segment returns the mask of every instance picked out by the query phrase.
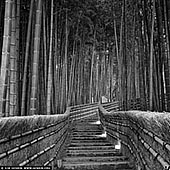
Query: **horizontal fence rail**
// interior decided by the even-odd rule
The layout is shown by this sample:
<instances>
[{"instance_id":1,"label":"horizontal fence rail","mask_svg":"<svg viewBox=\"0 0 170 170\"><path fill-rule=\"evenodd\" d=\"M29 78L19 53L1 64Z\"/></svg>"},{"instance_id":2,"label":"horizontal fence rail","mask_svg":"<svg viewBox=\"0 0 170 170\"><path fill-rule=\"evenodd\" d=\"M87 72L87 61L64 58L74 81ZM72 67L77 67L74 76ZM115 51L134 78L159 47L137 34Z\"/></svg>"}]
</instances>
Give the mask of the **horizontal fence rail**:
<instances>
[{"instance_id":1,"label":"horizontal fence rail","mask_svg":"<svg viewBox=\"0 0 170 170\"><path fill-rule=\"evenodd\" d=\"M96 115L96 114L98 111L98 103L91 103L93 104L80 105L76 105L78 106L71 107L70 114L71 119L75 120L79 120L90 116Z\"/></svg>"},{"instance_id":2,"label":"horizontal fence rail","mask_svg":"<svg viewBox=\"0 0 170 170\"><path fill-rule=\"evenodd\" d=\"M65 114L59 115L52 115L48 116L42 115L22 117L14 117L4 118L0 119L0 135L1 133L0 140L0 166L40 166L44 166L48 165L57 158L59 154L62 147L63 147L68 134L69 127L71 124L70 113L70 109L69 107Z\"/></svg>"},{"instance_id":3,"label":"horizontal fence rail","mask_svg":"<svg viewBox=\"0 0 170 170\"><path fill-rule=\"evenodd\" d=\"M118 101L103 103L101 104L104 109L109 112L113 111L128 110L143 110L144 107L142 101L138 98L133 101L127 101L127 105L125 109L125 105L123 101L123 103L121 103Z\"/></svg>"},{"instance_id":4,"label":"horizontal fence rail","mask_svg":"<svg viewBox=\"0 0 170 170\"><path fill-rule=\"evenodd\" d=\"M112 111L116 111L121 110L121 107L119 102L117 101L114 102L104 103L101 104L105 110L110 111L108 112Z\"/></svg>"},{"instance_id":5,"label":"horizontal fence rail","mask_svg":"<svg viewBox=\"0 0 170 170\"><path fill-rule=\"evenodd\" d=\"M162 169L166 170L170 169L170 147L169 138L163 138L163 136L167 136L169 132L167 131L170 127L170 116L167 116L168 113L155 113L143 112L139 113L139 111L114 112L110 113L105 110L101 105L99 108L99 112L102 124L106 127L107 134L112 138L120 139L124 145L128 148L129 156L133 156L139 164L142 167L146 169L153 169L157 170Z\"/></svg>"},{"instance_id":6,"label":"horizontal fence rail","mask_svg":"<svg viewBox=\"0 0 170 170\"><path fill-rule=\"evenodd\" d=\"M98 103L97 102L95 103L83 104L79 105L71 106L71 112L83 109L91 107L95 106L94 107L98 106Z\"/></svg>"}]
</instances>

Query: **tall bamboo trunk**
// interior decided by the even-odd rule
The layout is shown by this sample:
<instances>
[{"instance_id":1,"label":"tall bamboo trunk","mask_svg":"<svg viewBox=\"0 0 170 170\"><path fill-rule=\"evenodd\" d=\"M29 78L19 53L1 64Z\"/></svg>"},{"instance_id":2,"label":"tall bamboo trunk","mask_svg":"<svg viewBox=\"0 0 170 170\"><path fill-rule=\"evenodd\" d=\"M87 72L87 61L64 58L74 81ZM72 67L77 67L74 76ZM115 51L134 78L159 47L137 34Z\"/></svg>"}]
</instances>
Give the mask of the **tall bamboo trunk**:
<instances>
[{"instance_id":1,"label":"tall bamboo trunk","mask_svg":"<svg viewBox=\"0 0 170 170\"><path fill-rule=\"evenodd\" d=\"M170 83L170 50L169 35L169 28L167 14L167 1L165 0L163 0L164 8L164 13L165 25L166 41L166 46L167 54L166 52L167 60L165 62L165 67L167 70L168 71L165 70L165 74L166 78L165 76L166 90L166 95L167 111L170 111L170 91L169 87ZM168 73L167 75L166 72Z\"/></svg>"},{"instance_id":2,"label":"tall bamboo trunk","mask_svg":"<svg viewBox=\"0 0 170 170\"><path fill-rule=\"evenodd\" d=\"M123 26L124 12L124 8L122 5L122 13L121 20L120 35L120 39L119 44L120 42L119 47L119 59L120 61L118 66L119 74L118 78L119 84L118 84L120 92L119 90L118 94L119 93L118 97L119 95L120 107L122 107L123 103L123 96L122 91L123 93L122 88L122 57L123 59L122 54L123 45L122 47L123 42L122 44L123 40Z\"/></svg>"},{"instance_id":3,"label":"tall bamboo trunk","mask_svg":"<svg viewBox=\"0 0 170 170\"><path fill-rule=\"evenodd\" d=\"M65 25L65 45L64 56L64 60L63 73L62 84L61 99L61 108L63 113L65 108L65 107L67 104L68 98L67 100L68 96L68 86L67 82L68 84L67 69L67 63L68 47L68 20L67 16L68 18L67 14L68 16L67 12L67 8L66 10Z\"/></svg>"},{"instance_id":4,"label":"tall bamboo trunk","mask_svg":"<svg viewBox=\"0 0 170 170\"><path fill-rule=\"evenodd\" d=\"M16 86L17 84L17 64L16 47L16 12L15 14L16 9L16 5L17 4L13 3L12 8L12 22L11 37L10 54L10 111L9 115L11 116L15 116L16 114L16 110L17 102L16 104L17 90Z\"/></svg>"},{"instance_id":5,"label":"tall bamboo trunk","mask_svg":"<svg viewBox=\"0 0 170 170\"><path fill-rule=\"evenodd\" d=\"M58 55L58 27L57 23L58 25L57 13L55 14L54 27L54 79L53 83L54 85L54 99L55 97L54 101L55 109L55 113L57 113L58 103L58 79L57 75L58 77L57 71L58 73L58 61L57 63ZM57 10L57 6L56 4L56 9L54 10Z\"/></svg>"},{"instance_id":6,"label":"tall bamboo trunk","mask_svg":"<svg viewBox=\"0 0 170 170\"><path fill-rule=\"evenodd\" d=\"M10 54L10 50L11 32L11 26L12 8L12 3L15 1L11 0L6 0L5 5L5 10L4 27L4 31L3 42L2 53L1 70L1 75L0 75L2 82L2 87L0 93L0 117L6 116L5 115L5 110L4 106L5 106L6 95L7 83L7 79L8 75L7 75L9 68L8 66Z\"/></svg>"},{"instance_id":7,"label":"tall bamboo trunk","mask_svg":"<svg viewBox=\"0 0 170 170\"><path fill-rule=\"evenodd\" d=\"M164 60L163 60L165 57L165 52L164 54L165 50L164 46L163 29L164 29L163 22L163 16L162 9L163 9L161 5L161 0L158 0L158 7L156 11L157 16L156 19L157 17L158 27L158 46L159 50L158 50L160 58L159 56L158 61L158 74L159 80L158 78L160 89L159 94L160 92L160 97L159 102L160 100L160 106L159 110L161 111L165 110L165 103L164 90L163 73L163 68Z\"/></svg>"},{"instance_id":8,"label":"tall bamboo trunk","mask_svg":"<svg viewBox=\"0 0 170 170\"><path fill-rule=\"evenodd\" d=\"M81 104L80 92L81 86L81 70L82 56L82 49L83 51L82 46L82 42L80 42L81 46L80 44L80 50L79 54L80 52L78 59L78 69L77 67L78 72L77 70L78 78L77 77L78 80L77 85L77 89L76 93L77 91L76 100L76 104Z\"/></svg>"},{"instance_id":9,"label":"tall bamboo trunk","mask_svg":"<svg viewBox=\"0 0 170 170\"><path fill-rule=\"evenodd\" d=\"M135 48L133 48L132 51L132 56L130 60L131 64L130 62L131 66L131 68L130 72L131 70L130 85L130 92L129 101L130 99L129 103L130 107L133 103L133 101L136 97L135 81L135 66L134 68L135 60ZM134 11L134 15L133 30L133 40L132 38L133 47L135 47L135 38L136 26L135 28L136 24L136 14L135 16L136 12L136 8ZM131 109L133 109L132 107Z\"/></svg>"},{"instance_id":10,"label":"tall bamboo trunk","mask_svg":"<svg viewBox=\"0 0 170 170\"><path fill-rule=\"evenodd\" d=\"M150 110L154 109L153 108L153 64L154 50L153 45L154 31L155 15L155 0L153 0L153 4L152 15L152 25L151 32L150 47L150 86L149 90L150 88L149 96Z\"/></svg>"},{"instance_id":11,"label":"tall bamboo trunk","mask_svg":"<svg viewBox=\"0 0 170 170\"><path fill-rule=\"evenodd\" d=\"M27 114L24 112L26 112L25 108L26 102L25 103L26 97L26 91L27 77L28 65L29 55L30 43L31 45L30 41L31 37L32 19L33 11L34 0L31 0L30 9L29 17L28 26L27 32L26 47L25 55L24 68L23 82L22 87L22 98L21 103L22 101L21 106L21 115L23 116Z\"/></svg>"},{"instance_id":12,"label":"tall bamboo trunk","mask_svg":"<svg viewBox=\"0 0 170 170\"><path fill-rule=\"evenodd\" d=\"M47 90L47 113L48 115L51 114L51 103L52 95L51 97L52 89L52 56L53 56L52 52L53 48L52 49L53 45L53 0L51 0L51 20L50 35L50 45L49 56L48 71L48 75Z\"/></svg>"},{"instance_id":13,"label":"tall bamboo trunk","mask_svg":"<svg viewBox=\"0 0 170 170\"><path fill-rule=\"evenodd\" d=\"M118 65L117 77L118 85L118 90L120 93L121 89L121 67L120 63L121 61L119 55L118 39L117 36L116 21L114 18L114 32L116 47L116 57ZM121 98L117 99L118 100Z\"/></svg>"},{"instance_id":14,"label":"tall bamboo trunk","mask_svg":"<svg viewBox=\"0 0 170 170\"><path fill-rule=\"evenodd\" d=\"M93 89L93 83L92 85L93 81L93 70L94 64L95 50L95 46L96 42L95 44L96 38L96 30L94 30L94 35L93 42L94 40L93 44L92 53L91 64L90 75L90 79L89 94L89 103L92 103L93 93L92 95Z\"/></svg>"},{"instance_id":15,"label":"tall bamboo trunk","mask_svg":"<svg viewBox=\"0 0 170 170\"><path fill-rule=\"evenodd\" d=\"M12 115L9 114L10 108L10 70L8 70L7 75L8 75L7 78L7 85L6 92L5 107L5 117L8 117ZM8 66L10 69L10 59L8 62Z\"/></svg>"},{"instance_id":16,"label":"tall bamboo trunk","mask_svg":"<svg viewBox=\"0 0 170 170\"><path fill-rule=\"evenodd\" d=\"M5 8L5 1L3 0L1 1L0 2L0 67L1 65L1 60L2 50L3 40L4 26L4 22Z\"/></svg>"},{"instance_id":17,"label":"tall bamboo trunk","mask_svg":"<svg viewBox=\"0 0 170 170\"><path fill-rule=\"evenodd\" d=\"M38 0L37 2L36 17L35 29L34 46L33 63L33 71L32 76L31 93L30 110L30 115L38 114L37 113L37 106L36 108L37 102L37 90L38 74L38 66L39 56L40 44L40 40L41 24L41 16L42 10L41 12L42 8L42 0Z\"/></svg>"},{"instance_id":18,"label":"tall bamboo trunk","mask_svg":"<svg viewBox=\"0 0 170 170\"><path fill-rule=\"evenodd\" d=\"M48 66L47 62L48 64L47 59L47 39L46 34L47 36L46 21L46 10L45 5L46 5L44 2L43 7L43 46L44 54L43 52L44 56L44 79L45 93L45 97L46 99L47 92L46 88L47 90L47 74ZM45 107L46 109L46 104Z\"/></svg>"},{"instance_id":19,"label":"tall bamboo trunk","mask_svg":"<svg viewBox=\"0 0 170 170\"><path fill-rule=\"evenodd\" d=\"M18 61L20 54L20 49L19 51L20 43L19 39L20 35L20 2L21 4L20 0L16 0L16 49L17 63L17 67L16 65L17 69L17 79L16 77L17 81L16 88L17 90L18 88L18 79L19 75L18 70ZM19 99L18 91L18 89L16 93L17 94L16 97L17 98L16 101L16 106L17 104L16 109L16 113L18 117L20 115L19 110L20 110L19 107L19 102L18 97Z\"/></svg>"}]
</instances>

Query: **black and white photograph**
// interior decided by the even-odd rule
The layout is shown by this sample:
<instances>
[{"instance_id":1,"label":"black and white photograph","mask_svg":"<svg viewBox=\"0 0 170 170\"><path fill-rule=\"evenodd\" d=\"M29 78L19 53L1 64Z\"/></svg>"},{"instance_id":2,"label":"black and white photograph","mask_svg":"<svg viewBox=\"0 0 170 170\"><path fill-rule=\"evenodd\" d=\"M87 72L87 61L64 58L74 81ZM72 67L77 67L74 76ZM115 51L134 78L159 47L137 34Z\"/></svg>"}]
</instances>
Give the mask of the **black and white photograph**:
<instances>
[{"instance_id":1,"label":"black and white photograph","mask_svg":"<svg viewBox=\"0 0 170 170\"><path fill-rule=\"evenodd\" d=\"M170 170L170 0L0 0L0 170Z\"/></svg>"}]
</instances>

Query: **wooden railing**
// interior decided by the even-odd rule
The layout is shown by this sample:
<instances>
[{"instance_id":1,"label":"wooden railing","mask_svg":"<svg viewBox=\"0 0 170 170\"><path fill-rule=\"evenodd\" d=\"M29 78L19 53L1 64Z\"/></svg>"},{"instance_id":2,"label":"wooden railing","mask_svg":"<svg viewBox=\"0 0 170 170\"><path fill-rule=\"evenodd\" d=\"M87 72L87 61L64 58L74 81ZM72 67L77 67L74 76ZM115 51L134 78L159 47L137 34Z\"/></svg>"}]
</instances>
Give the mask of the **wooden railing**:
<instances>
[{"instance_id":1,"label":"wooden railing","mask_svg":"<svg viewBox=\"0 0 170 170\"><path fill-rule=\"evenodd\" d=\"M136 99L133 101L127 101L127 105L125 109L125 104L123 104L118 101L111 102L105 103L103 103L101 104L105 110L109 111L107 112L113 111L128 110L145 110L143 105L144 105L139 98L137 99Z\"/></svg>"},{"instance_id":2,"label":"wooden railing","mask_svg":"<svg viewBox=\"0 0 170 170\"><path fill-rule=\"evenodd\" d=\"M160 134L165 136L169 134L169 127L170 117L167 121L166 126L164 121L161 125L161 116L159 122L162 128L160 131L156 131L157 127L154 129L149 128L148 124L145 124L141 121L144 121L146 117L150 121L146 111L142 118L137 116L138 112L127 112L119 111L123 108L119 104L119 102L109 103L99 104L97 103L75 106L68 108L65 114L53 115L43 115L19 117L0 118L0 166L49 166L47 165L55 166L62 156L65 145L69 135L70 127L76 120L80 120L87 117L92 116L99 112L100 119L107 132L109 140L113 140L114 143L116 139L120 139L122 144L123 144L122 151L126 155L133 158L133 161L138 162L138 165L147 169L170 168L169 163L170 165L170 138L164 139ZM156 118L162 115L157 113ZM133 107L138 108L134 103Z\"/></svg>"},{"instance_id":3,"label":"wooden railing","mask_svg":"<svg viewBox=\"0 0 170 170\"><path fill-rule=\"evenodd\" d=\"M95 115L98 110L98 103L94 103L92 104L80 105L66 108L68 109L64 114L52 115L38 115L34 116L14 117L1 118L0 121L0 166L56 166L60 160L63 155L64 148L66 143L68 142L69 138L68 138L71 127L74 121L90 116Z\"/></svg>"},{"instance_id":4,"label":"wooden railing","mask_svg":"<svg viewBox=\"0 0 170 170\"><path fill-rule=\"evenodd\" d=\"M91 104L79 105L71 107L70 114L71 119L75 120L79 120L83 118L89 117L90 116L95 115L98 110L98 103L93 103Z\"/></svg>"},{"instance_id":5,"label":"wooden railing","mask_svg":"<svg viewBox=\"0 0 170 170\"><path fill-rule=\"evenodd\" d=\"M125 155L129 155L129 158L136 162L139 168L151 170L152 169L158 170L162 169L166 170L170 169L170 130L169 132L170 126L170 118L169 113L154 113L134 111L130 111L108 112L101 106L99 106L99 113L101 121L107 132L108 139L114 142L117 140L121 140L122 146L122 151Z\"/></svg>"},{"instance_id":6,"label":"wooden railing","mask_svg":"<svg viewBox=\"0 0 170 170\"><path fill-rule=\"evenodd\" d=\"M117 111L122 109L119 102L117 101L113 102L105 103L101 104L105 110L110 111L108 112L113 111Z\"/></svg>"},{"instance_id":7,"label":"wooden railing","mask_svg":"<svg viewBox=\"0 0 170 170\"><path fill-rule=\"evenodd\" d=\"M47 116L45 115L21 117L14 117L4 118L0 119L0 165L3 166L42 166L53 165L56 160L59 159L61 152L62 148L66 140L71 122L70 115L69 117L70 112L70 108L68 108L65 114L61 115L53 115Z\"/></svg>"}]
</instances>

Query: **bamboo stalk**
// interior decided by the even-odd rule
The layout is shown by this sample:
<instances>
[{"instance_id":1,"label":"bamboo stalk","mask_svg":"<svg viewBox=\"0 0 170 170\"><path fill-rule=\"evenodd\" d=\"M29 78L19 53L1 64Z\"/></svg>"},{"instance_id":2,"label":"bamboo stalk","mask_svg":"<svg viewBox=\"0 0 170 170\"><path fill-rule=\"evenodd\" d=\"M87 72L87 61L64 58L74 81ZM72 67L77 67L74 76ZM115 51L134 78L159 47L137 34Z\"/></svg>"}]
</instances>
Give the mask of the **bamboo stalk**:
<instances>
[{"instance_id":1,"label":"bamboo stalk","mask_svg":"<svg viewBox=\"0 0 170 170\"><path fill-rule=\"evenodd\" d=\"M55 16L55 56L54 60L55 58L55 62L54 75L55 75L54 78L54 82L56 87L55 90L55 98L56 112L58 112L58 108L59 108L58 106L59 104L58 105L59 101L58 103L59 99L59 94L58 96L59 90L59 59L58 55L59 51L58 44L58 36L59 38L58 33L58 23L59 21L57 20L57 16Z\"/></svg>"},{"instance_id":2,"label":"bamboo stalk","mask_svg":"<svg viewBox=\"0 0 170 170\"><path fill-rule=\"evenodd\" d=\"M67 16L68 18L67 14L68 16L67 12L67 8L66 10L65 25L65 48L64 53L65 53L63 66L62 73L62 84L61 99L61 109L63 113L64 111L64 109L67 104L68 93L67 90L68 92L67 79L68 79L67 74L67 57L68 53L67 55L68 51L68 20Z\"/></svg>"},{"instance_id":3,"label":"bamboo stalk","mask_svg":"<svg viewBox=\"0 0 170 170\"><path fill-rule=\"evenodd\" d=\"M27 115L26 114L25 106L26 92L26 88L27 78L28 64L29 54L30 44L31 34L32 20L33 10L34 0L31 0L30 9L29 15L28 28L27 32L26 47L25 55L24 68L24 74L23 78L22 91L22 98L21 102L22 100L21 109L21 116Z\"/></svg>"},{"instance_id":4,"label":"bamboo stalk","mask_svg":"<svg viewBox=\"0 0 170 170\"><path fill-rule=\"evenodd\" d=\"M52 50L53 44L53 0L51 0L51 20L50 35L50 45L49 56L48 75L47 90L47 113L48 115L51 114L51 101L52 95L51 97L52 89L52 54L53 56L52 52L53 48Z\"/></svg>"},{"instance_id":5,"label":"bamboo stalk","mask_svg":"<svg viewBox=\"0 0 170 170\"><path fill-rule=\"evenodd\" d=\"M161 111L165 110L164 107L165 103L164 105L164 97L163 80L163 73L162 75L163 69L162 70L163 66L163 62L164 64L163 58L165 58L164 52L165 50L163 42L163 30L162 9L160 0L158 0L158 7L156 11L156 15L157 15L156 17L158 24L159 22L158 27L158 47L159 51L158 49L159 55L161 57L158 57L158 81L160 89L159 91L160 95L159 102L160 102L160 106L159 110Z\"/></svg>"},{"instance_id":6,"label":"bamboo stalk","mask_svg":"<svg viewBox=\"0 0 170 170\"><path fill-rule=\"evenodd\" d=\"M118 90L120 90L119 93L119 99L118 99L120 102L122 106L123 102L122 89L122 57L123 59L122 55L122 51L123 47L122 48L123 36L123 24L124 12L124 8L122 5L122 11L121 22L120 33L120 37L119 52L119 57L120 61L119 66L120 66L119 71L120 69L120 75L119 73L118 79L120 79L119 82L120 80L119 84L118 84L120 89Z\"/></svg>"},{"instance_id":7,"label":"bamboo stalk","mask_svg":"<svg viewBox=\"0 0 170 170\"><path fill-rule=\"evenodd\" d=\"M0 57L2 55L2 51L3 39L3 35L4 25L4 21L5 7L5 1L3 0L4 1L0 1ZM0 67L1 65L1 58L0 60Z\"/></svg>"},{"instance_id":8,"label":"bamboo stalk","mask_svg":"<svg viewBox=\"0 0 170 170\"><path fill-rule=\"evenodd\" d=\"M163 0L164 7L162 8L164 8L164 12L165 26L166 39L166 43L167 55L166 53L167 57L167 60L165 61L168 68L167 69L168 74L166 74L165 80L167 81L166 86L166 96L167 102L166 100L167 104L167 111L170 111L170 103L169 105L170 101L170 92L169 88L170 82L170 74L169 76L170 70L170 50L169 35L169 30L168 26L167 11L166 0Z\"/></svg>"},{"instance_id":9,"label":"bamboo stalk","mask_svg":"<svg viewBox=\"0 0 170 170\"><path fill-rule=\"evenodd\" d=\"M153 49L154 51L153 46L154 31L155 15L155 0L153 0L153 4L152 19L152 29L151 33L150 46L150 87L149 85L150 89L149 96L150 110L154 109L153 108L153 56L154 58L153 54L154 56L153 51L154 53Z\"/></svg>"},{"instance_id":10,"label":"bamboo stalk","mask_svg":"<svg viewBox=\"0 0 170 170\"><path fill-rule=\"evenodd\" d=\"M46 30L46 16L45 3L43 5L43 37L44 45L43 43L44 47L44 75L45 83L44 81L45 85L45 96L46 96L47 82L47 42L46 33L47 35Z\"/></svg>"},{"instance_id":11,"label":"bamboo stalk","mask_svg":"<svg viewBox=\"0 0 170 170\"><path fill-rule=\"evenodd\" d=\"M37 99L37 90L38 74L38 65L39 57L40 41L41 24L42 2L42 0L38 0L37 2L36 17L35 29L34 46L33 63L33 72L32 77L31 92L30 115L32 115L36 114L37 108L36 109Z\"/></svg>"},{"instance_id":12,"label":"bamboo stalk","mask_svg":"<svg viewBox=\"0 0 170 170\"><path fill-rule=\"evenodd\" d=\"M10 70L8 70L7 73L7 81L6 79L7 83L6 95L5 104L5 117L13 116L9 114L10 110ZM10 68L10 59L8 62L8 68Z\"/></svg>"},{"instance_id":13,"label":"bamboo stalk","mask_svg":"<svg viewBox=\"0 0 170 170\"><path fill-rule=\"evenodd\" d=\"M94 43L93 41L92 55L91 62L90 77L90 81L89 92L89 103L92 103L92 96L93 98L92 93L93 85L92 87L93 79L93 72L94 62L95 52L95 48L96 42L95 44L96 38L96 30L94 30L94 35L93 39Z\"/></svg>"},{"instance_id":14,"label":"bamboo stalk","mask_svg":"<svg viewBox=\"0 0 170 170\"><path fill-rule=\"evenodd\" d=\"M16 86L17 76L17 64L16 47L16 12L15 14L16 9L16 5L14 2L12 5L12 24L11 35L10 52L10 95L9 93L10 101L10 106L9 115L11 116L15 116L16 114L16 96L17 90Z\"/></svg>"},{"instance_id":15,"label":"bamboo stalk","mask_svg":"<svg viewBox=\"0 0 170 170\"><path fill-rule=\"evenodd\" d=\"M6 80L8 76L7 74L8 72L8 65L10 54L10 50L11 32L11 26L12 6L13 0L6 0L5 5L5 11L4 26L4 30L3 43L2 52L1 69L1 75L0 75L2 82L2 86L0 94L0 117L6 116L5 115L5 111L4 106L6 98L6 94L7 82Z\"/></svg>"},{"instance_id":16,"label":"bamboo stalk","mask_svg":"<svg viewBox=\"0 0 170 170\"><path fill-rule=\"evenodd\" d=\"M19 58L20 54L19 48L20 44L19 40L20 38L20 0L16 0L16 55L18 61L19 59L20 57ZM19 74L18 67L18 62L17 60L17 66L16 64L17 69L16 67L17 72L16 75L17 73L16 82L17 80L16 88L17 92L16 93L16 99L17 97L16 102L16 115L20 115L19 112L20 109L19 108L20 105L19 104L20 101L18 99L19 97L18 90L17 90L19 86L17 85L19 84L18 81Z\"/></svg>"},{"instance_id":17,"label":"bamboo stalk","mask_svg":"<svg viewBox=\"0 0 170 170\"><path fill-rule=\"evenodd\" d=\"M65 45L65 58L64 62L65 76L65 94L66 98L65 101L67 106L68 91L68 83L67 85L68 81L68 77L67 72L68 72L67 63L67 59L68 55L67 57L68 53L68 34L69 36L68 27L68 13L66 8L66 28L65 32L66 36L66 38L65 42L66 40Z\"/></svg>"}]
</instances>

